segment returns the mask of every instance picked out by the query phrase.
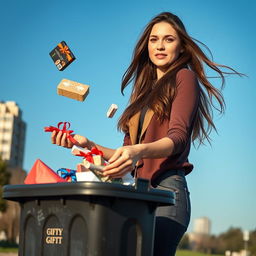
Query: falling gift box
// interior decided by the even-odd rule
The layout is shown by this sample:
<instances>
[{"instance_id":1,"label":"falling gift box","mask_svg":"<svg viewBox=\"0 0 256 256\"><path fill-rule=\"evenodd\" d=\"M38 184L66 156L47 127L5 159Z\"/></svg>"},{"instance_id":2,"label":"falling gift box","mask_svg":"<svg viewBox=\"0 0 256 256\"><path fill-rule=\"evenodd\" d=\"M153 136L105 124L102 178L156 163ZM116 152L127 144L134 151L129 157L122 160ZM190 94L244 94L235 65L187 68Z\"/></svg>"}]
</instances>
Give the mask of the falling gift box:
<instances>
[{"instance_id":1,"label":"falling gift box","mask_svg":"<svg viewBox=\"0 0 256 256\"><path fill-rule=\"evenodd\" d=\"M57 93L60 95L73 99L80 101L84 101L89 92L89 86L73 81L67 79L63 79L59 84L57 88Z\"/></svg>"},{"instance_id":2,"label":"falling gift box","mask_svg":"<svg viewBox=\"0 0 256 256\"><path fill-rule=\"evenodd\" d=\"M67 45L65 41L63 41L56 46L50 53L50 55L56 66L60 71L64 70L65 68L75 60L75 57Z\"/></svg>"},{"instance_id":3,"label":"falling gift box","mask_svg":"<svg viewBox=\"0 0 256 256\"><path fill-rule=\"evenodd\" d=\"M111 104L111 105L108 110L107 112L107 116L108 118L112 118L117 110L118 108L119 107L115 104Z\"/></svg>"}]
</instances>

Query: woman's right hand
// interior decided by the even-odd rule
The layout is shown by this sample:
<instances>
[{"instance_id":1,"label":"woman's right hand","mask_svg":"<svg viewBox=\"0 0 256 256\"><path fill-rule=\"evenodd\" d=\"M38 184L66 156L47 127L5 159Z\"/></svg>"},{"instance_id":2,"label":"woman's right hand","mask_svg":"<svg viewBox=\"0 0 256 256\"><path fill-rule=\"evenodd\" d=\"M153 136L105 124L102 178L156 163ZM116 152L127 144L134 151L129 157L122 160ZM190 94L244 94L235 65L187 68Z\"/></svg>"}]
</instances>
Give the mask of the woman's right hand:
<instances>
[{"instance_id":1,"label":"woman's right hand","mask_svg":"<svg viewBox=\"0 0 256 256\"><path fill-rule=\"evenodd\" d=\"M76 145L85 148L89 146L89 140L85 137L77 134L73 135L71 135L77 142L78 143L73 143L67 138L67 134L62 132L63 131L56 132L58 131L53 131L51 135L51 139L52 143L63 147L70 148L74 145Z\"/></svg>"}]
</instances>

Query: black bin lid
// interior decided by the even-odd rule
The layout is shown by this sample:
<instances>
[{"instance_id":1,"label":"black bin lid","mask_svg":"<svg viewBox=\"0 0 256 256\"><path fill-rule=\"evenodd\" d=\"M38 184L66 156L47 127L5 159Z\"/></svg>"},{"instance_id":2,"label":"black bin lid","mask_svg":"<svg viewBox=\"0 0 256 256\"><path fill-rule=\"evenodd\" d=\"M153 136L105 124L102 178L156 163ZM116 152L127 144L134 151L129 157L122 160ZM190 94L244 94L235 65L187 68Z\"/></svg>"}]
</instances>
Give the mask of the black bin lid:
<instances>
[{"instance_id":1,"label":"black bin lid","mask_svg":"<svg viewBox=\"0 0 256 256\"><path fill-rule=\"evenodd\" d=\"M73 182L61 183L35 184L31 185L7 185L3 187L3 198L14 201L24 202L25 201L40 199L47 199L59 197L72 198L72 196L98 196L122 198L147 201L157 203L160 205L171 205L175 203L175 193L171 191L155 189L149 186L149 181L144 179L137 179L135 186L130 186L114 183L92 182L79 182L71 183Z\"/></svg>"}]
</instances>

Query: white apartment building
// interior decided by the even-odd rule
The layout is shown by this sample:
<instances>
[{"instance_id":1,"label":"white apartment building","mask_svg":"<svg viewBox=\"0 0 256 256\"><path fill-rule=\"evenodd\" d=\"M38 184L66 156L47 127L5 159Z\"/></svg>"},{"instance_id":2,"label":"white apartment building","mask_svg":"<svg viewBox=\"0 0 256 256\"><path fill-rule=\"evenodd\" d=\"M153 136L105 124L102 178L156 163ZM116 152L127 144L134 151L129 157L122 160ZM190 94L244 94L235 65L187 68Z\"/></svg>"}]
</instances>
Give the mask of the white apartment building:
<instances>
[{"instance_id":1,"label":"white apartment building","mask_svg":"<svg viewBox=\"0 0 256 256\"><path fill-rule=\"evenodd\" d=\"M18 106L15 102L11 101L1 102L0 100L0 155L2 159L8 161L8 165L12 167L21 167L22 169L23 163L24 153L25 139L26 123L22 119L22 112Z\"/></svg>"},{"instance_id":2,"label":"white apartment building","mask_svg":"<svg viewBox=\"0 0 256 256\"><path fill-rule=\"evenodd\" d=\"M194 223L193 232L197 234L208 235L210 235L211 229L211 222L209 218L205 217L201 217L201 218L194 219Z\"/></svg>"},{"instance_id":3,"label":"white apartment building","mask_svg":"<svg viewBox=\"0 0 256 256\"><path fill-rule=\"evenodd\" d=\"M211 222L209 218L205 217L202 217L194 219L193 232L188 233L190 248L190 249L194 250L198 250L199 247L207 249L208 243L208 238L210 237L211 229Z\"/></svg>"}]
</instances>

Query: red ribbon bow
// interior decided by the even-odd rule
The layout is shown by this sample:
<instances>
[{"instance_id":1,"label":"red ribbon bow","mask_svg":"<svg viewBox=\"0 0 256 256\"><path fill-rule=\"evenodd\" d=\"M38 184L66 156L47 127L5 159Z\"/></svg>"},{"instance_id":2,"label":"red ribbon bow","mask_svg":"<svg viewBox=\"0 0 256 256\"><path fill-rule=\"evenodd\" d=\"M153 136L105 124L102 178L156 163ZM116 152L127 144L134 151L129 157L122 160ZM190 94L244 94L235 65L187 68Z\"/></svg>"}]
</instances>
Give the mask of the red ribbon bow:
<instances>
[{"instance_id":1,"label":"red ribbon bow","mask_svg":"<svg viewBox=\"0 0 256 256\"><path fill-rule=\"evenodd\" d=\"M44 131L46 132L50 132L57 131L57 132L62 131L62 132L67 134L67 138L74 144L75 144L79 143L74 139L72 135L73 131L74 130L68 130L70 127L70 123L68 122L59 122L58 124L58 128L56 127L51 126L47 127L44 127Z\"/></svg>"},{"instance_id":2,"label":"red ribbon bow","mask_svg":"<svg viewBox=\"0 0 256 256\"><path fill-rule=\"evenodd\" d=\"M95 147L92 147L91 151L87 153L85 153L81 151L79 152L80 153L75 155L77 156L81 156L89 162L92 163L94 163L93 159L93 155L101 155L103 158L103 152L99 150Z\"/></svg>"}]
</instances>

